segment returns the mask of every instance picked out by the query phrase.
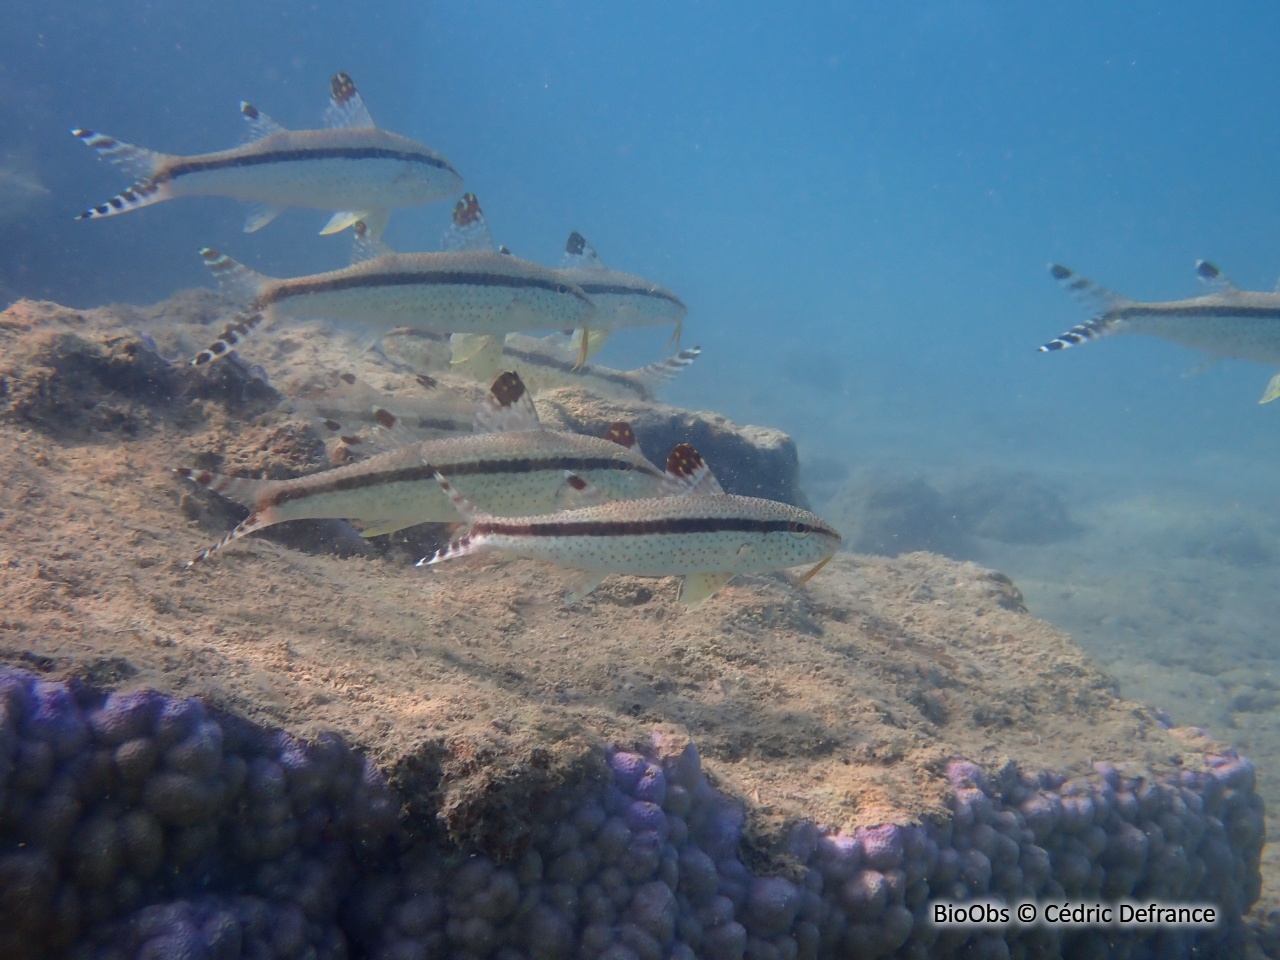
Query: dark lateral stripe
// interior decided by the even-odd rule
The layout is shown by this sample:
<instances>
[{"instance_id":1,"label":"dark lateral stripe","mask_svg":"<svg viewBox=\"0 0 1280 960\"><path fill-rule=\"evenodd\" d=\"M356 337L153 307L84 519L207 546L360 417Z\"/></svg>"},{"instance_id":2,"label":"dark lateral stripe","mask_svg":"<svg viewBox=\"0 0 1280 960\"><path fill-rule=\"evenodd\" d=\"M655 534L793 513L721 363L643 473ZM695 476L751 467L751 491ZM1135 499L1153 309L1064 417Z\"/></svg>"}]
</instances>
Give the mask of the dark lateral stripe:
<instances>
[{"instance_id":1,"label":"dark lateral stripe","mask_svg":"<svg viewBox=\"0 0 1280 960\"><path fill-rule=\"evenodd\" d=\"M227 169L246 168L272 164L334 159L347 160L387 160L422 164L456 173L445 159L424 154L388 148L370 147L316 147L281 150L237 156L210 158L195 157L171 165L156 175L155 182L174 180L186 175Z\"/></svg>"},{"instance_id":2,"label":"dark lateral stripe","mask_svg":"<svg viewBox=\"0 0 1280 960\"><path fill-rule=\"evenodd\" d=\"M588 281L577 284L589 295L627 295L648 297L665 300L672 303L683 306L682 301L671 293L660 288L650 288L617 284L596 284Z\"/></svg>"},{"instance_id":3,"label":"dark lateral stripe","mask_svg":"<svg viewBox=\"0 0 1280 960\"><path fill-rule=\"evenodd\" d=\"M581 377L591 376L604 381L618 384L636 390L640 389L627 373L586 365L578 369L573 361L561 360L547 355L516 349L507 345L503 354L532 365L553 369L563 373Z\"/></svg>"},{"instance_id":4,"label":"dark lateral stripe","mask_svg":"<svg viewBox=\"0 0 1280 960\"><path fill-rule=\"evenodd\" d=\"M484 522L473 525L471 535L487 534L520 537L605 537L690 534L730 532L765 533L790 531L793 520L763 520L741 517L688 517L627 521L597 521L545 522L526 524L510 524L499 522Z\"/></svg>"},{"instance_id":5,"label":"dark lateral stripe","mask_svg":"<svg viewBox=\"0 0 1280 960\"><path fill-rule=\"evenodd\" d=\"M293 297L363 288L374 289L384 287L465 285L489 287L525 289L543 289L558 293L567 293L571 291L564 283L551 279L492 273L456 271L399 271L385 273L373 272L340 277L300 278L284 281L263 295L259 301L261 305L280 302Z\"/></svg>"},{"instance_id":6,"label":"dark lateral stripe","mask_svg":"<svg viewBox=\"0 0 1280 960\"><path fill-rule=\"evenodd\" d=\"M577 473L615 469L639 469L654 477L663 476L656 469L635 465L624 459L612 457L567 457L516 458L462 462L453 464L419 464L366 473L352 474L324 481L314 481L310 478L299 478L306 485L296 489L284 488L272 497L270 505L278 505L320 495L358 490L398 483L426 483L436 486L436 472L448 478L501 474L519 475L545 471L562 474L566 471Z\"/></svg>"},{"instance_id":7,"label":"dark lateral stripe","mask_svg":"<svg viewBox=\"0 0 1280 960\"><path fill-rule=\"evenodd\" d=\"M1245 305L1222 304L1216 305L1198 305L1179 307L1166 307L1159 305L1143 305L1139 304L1119 308L1106 313L1105 320L1119 320L1174 317L1183 318L1210 318L1264 320L1280 320L1280 305L1274 307Z\"/></svg>"}]
</instances>

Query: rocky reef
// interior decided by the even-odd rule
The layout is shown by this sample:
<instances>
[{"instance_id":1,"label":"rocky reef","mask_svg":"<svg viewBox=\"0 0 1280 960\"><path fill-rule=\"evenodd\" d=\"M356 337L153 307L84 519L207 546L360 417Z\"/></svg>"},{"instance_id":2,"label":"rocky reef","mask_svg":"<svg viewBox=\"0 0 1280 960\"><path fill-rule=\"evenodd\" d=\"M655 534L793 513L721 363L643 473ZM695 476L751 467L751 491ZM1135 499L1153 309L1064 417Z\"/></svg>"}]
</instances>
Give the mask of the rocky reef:
<instances>
[{"instance_id":1,"label":"rocky reef","mask_svg":"<svg viewBox=\"0 0 1280 960\"><path fill-rule=\"evenodd\" d=\"M167 468L184 463L279 477L325 466L321 438L277 408L292 379L348 366L383 390L401 373L297 326L264 341L264 372L223 362L202 373L161 361L205 340L217 320L209 298L187 297L152 309L77 312L23 303L0 316L0 752L0 957L123 960L270 958L526 958L788 960L811 957L1257 957L1243 914L1258 897L1262 818L1252 767L1224 744L1126 699L1066 636L1029 616L1017 587L1001 573L919 552L891 558L840 556L801 589L782 576L741 577L690 616L668 582L614 577L573 610L561 605L562 575L540 564L492 559L425 574L409 565L422 554L406 535L378 549L344 550L329 530L296 528L280 541L253 537L189 571L182 565L236 519L174 481ZM1215 902L1225 918L1216 928L948 927L931 922L932 900L1124 898ZM537 400L566 423L593 423L581 397L563 390ZM720 429L714 419L656 408L652 429ZM763 438L784 475L795 455L785 438Z\"/></svg>"}]
</instances>

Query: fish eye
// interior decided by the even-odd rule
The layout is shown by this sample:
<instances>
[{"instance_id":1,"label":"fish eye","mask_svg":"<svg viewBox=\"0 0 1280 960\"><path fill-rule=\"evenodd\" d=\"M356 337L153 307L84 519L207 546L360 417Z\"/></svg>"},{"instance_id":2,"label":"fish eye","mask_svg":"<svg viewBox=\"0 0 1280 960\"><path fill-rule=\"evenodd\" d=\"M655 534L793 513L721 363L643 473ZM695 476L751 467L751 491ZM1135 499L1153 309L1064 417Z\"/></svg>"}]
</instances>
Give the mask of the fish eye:
<instances>
[{"instance_id":1,"label":"fish eye","mask_svg":"<svg viewBox=\"0 0 1280 960\"><path fill-rule=\"evenodd\" d=\"M558 284L557 289L557 293L562 294L562 295L568 293L568 289L567 285L563 284Z\"/></svg>"},{"instance_id":2,"label":"fish eye","mask_svg":"<svg viewBox=\"0 0 1280 960\"><path fill-rule=\"evenodd\" d=\"M810 525L798 520L793 520L788 525L788 529L791 534L799 538L807 537L812 529Z\"/></svg>"},{"instance_id":3,"label":"fish eye","mask_svg":"<svg viewBox=\"0 0 1280 960\"><path fill-rule=\"evenodd\" d=\"M624 457L617 455L615 455L613 462L614 469L620 471L629 471L633 469L634 465Z\"/></svg>"}]
</instances>

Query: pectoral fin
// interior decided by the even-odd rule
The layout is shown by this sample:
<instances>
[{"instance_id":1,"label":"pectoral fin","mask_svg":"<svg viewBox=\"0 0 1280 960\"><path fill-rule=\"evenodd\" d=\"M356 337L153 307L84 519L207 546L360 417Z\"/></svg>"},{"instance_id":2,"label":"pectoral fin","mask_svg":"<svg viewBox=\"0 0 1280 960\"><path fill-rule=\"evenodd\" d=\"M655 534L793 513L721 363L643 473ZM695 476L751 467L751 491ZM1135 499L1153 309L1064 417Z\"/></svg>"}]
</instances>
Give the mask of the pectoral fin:
<instances>
[{"instance_id":1,"label":"pectoral fin","mask_svg":"<svg viewBox=\"0 0 1280 960\"><path fill-rule=\"evenodd\" d=\"M259 204L252 207L247 215L243 230L247 233L253 233L268 225L278 217L283 210L279 207L267 204Z\"/></svg>"},{"instance_id":2,"label":"pectoral fin","mask_svg":"<svg viewBox=\"0 0 1280 960\"><path fill-rule=\"evenodd\" d=\"M687 574L682 585L679 598L689 612L699 607L707 599L727 584L735 575L731 572L709 572Z\"/></svg>"},{"instance_id":3,"label":"pectoral fin","mask_svg":"<svg viewBox=\"0 0 1280 960\"><path fill-rule=\"evenodd\" d=\"M367 236L374 240L380 237L389 222L390 212L386 210L367 210L365 211L340 211L334 214L319 233L323 235L331 235L342 231L360 222L364 223Z\"/></svg>"}]
</instances>

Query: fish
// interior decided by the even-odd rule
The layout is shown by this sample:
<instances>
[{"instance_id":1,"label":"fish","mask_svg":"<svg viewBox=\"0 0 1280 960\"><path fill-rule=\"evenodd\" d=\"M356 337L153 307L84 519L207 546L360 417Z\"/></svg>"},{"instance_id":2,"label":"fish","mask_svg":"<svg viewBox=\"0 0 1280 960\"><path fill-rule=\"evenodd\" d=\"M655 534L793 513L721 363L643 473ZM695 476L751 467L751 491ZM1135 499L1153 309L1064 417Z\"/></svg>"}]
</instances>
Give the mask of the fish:
<instances>
[{"instance_id":1,"label":"fish","mask_svg":"<svg viewBox=\"0 0 1280 960\"><path fill-rule=\"evenodd\" d=\"M562 507L567 472L588 478L615 497L654 496L665 488L666 474L643 456L629 423L613 423L602 438L544 429L522 381L511 372L500 376L491 387L488 403L476 414L476 429L490 432L411 443L353 464L293 479L261 480L232 477L187 467L174 468L174 474L250 508L249 517L186 565L193 566L238 539L278 523L298 519L343 519L358 522L365 537L387 534L423 522L457 522L461 519L434 476L446 475L495 516L555 511Z\"/></svg>"},{"instance_id":2,"label":"fish","mask_svg":"<svg viewBox=\"0 0 1280 960\"><path fill-rule=\"evenodd\" d=\"M1039 347L1040 352L1055 352L1118 333L1135 333L1151 335L1206 352L1216 358L1239 359L1280 365L1280 293L1242 290L1229 280L1217 266L1203 259L1195 263L1196 276L1211 289L1201 296L1171 301L1139 301L1128 299L1090 281L1059 264L1050 265L1050 273L1068 293L1091 310L1092 317ZM1273 378L1260 402L1266 403L1280 395L1280 374Z\"/></svg>"},{"instance_id":3,"label":"fish","mask_svg":"<svg viewBox=\"0 0 1280 960\"><path fill-rule=\"evenodd\" d=\"M421 440L472 433L480 403L456 390L445 389L431 376L416 375L417 391L391 394L377 389L348 370L333 376L311 378L298 393L282 402L278 408L284 413L308 418L319 433L326 438L331 458L337 464L347 462L352 455L359 456L365 451L382 452L378 437L387 436L388 443L398 446Z\"/></svg>"},{"instance_id":4,"label":"fish","mask_svg":"<svg viewBox=\"0 0 1280 960\"><path fill-rule=\"evenodd\" d=\"M394 209L423 205L453 197L463 189L463 178L445 157L420 142L377 128L349 74L339 72L332 79L326 129L288 130L251 104L242 101L239 111L249 125L249 141L234 149L189 156L166 154L129 144L110 136L78 127L70 132L104 158L137 178L135 183L106 202L84 211L76 219L93 219L112 216L182 196L224 196L253 204L243 229L252 233L271 223L287 206L336 211L320 233L333 234L362 221L374 236L380 235Z\"/></svg>"},{"instance_id":5,"label":"fish","mask_svg":"<svg viewBox=\"0 0 1280 960\"><path fill-rule=\"evenodd\" d=\"M840 547L841 534L813 513L778 501L726 494L696 451L689 444L680 444L667 457L667 496L615 501L584 477L571 475L565 477L581 505L547 515L502 518L481 510L438 471L435 478L471 529L418 563L427 566L466 556L495 551L547 561L579 572L563 599L570 607L585 598L611 573L651 577L684 576L679 598L689 612L695 609L738 574L770 572L799 565L815 564L798 580L802 585L823 567Z\"/></svg>"},{"instance_id":6,"label":"fish","mask_svg":"<svg viewBox=\"0 0 1280 960\"><path fill-rule=\"evenodd\" d=\"M610 332L623 328L674 325L670 343L678 348L687 307L673 292L645 278L606 267L595 250L579 232L575 231L568 236L560 272L582 288L597 306L598 314L585 347L585 356L591 356L602 346Z\"/></svg>"},{"instance_id":7,"label":"fish","mask_svg":"<svg viewBox=\"0 0 1280 960\"><path fill-rule=\"evenodd\" d=\"M598 395L624 396L651 402L655 400L657 387L675 377L694 362L702 352L700 346L686 348L659 361L629 370L619 370L596 364L578 365L575 359L580 350L569 339L559 335L537 338L511 333L505 339L503 351L498 359L502 366L518 371L534 393L564 386L581 386ZM482 378L488 371L488 366L469 360L455 369Z\"/></svg>"},{"instance_id":8,"label":"fish","mask_svg":"<svg viewBox=\"0 0 1280 960\"><path fill-rule=\"evenodd\" d=\"M37 175L30 169L32 165L26 158L20 158L13 154L7 154L0 166L0 222L17 219L27 214L30 210L48 199L50 195L49 189L43 185Z\"/></svg>"},{"instance_id":9,"label":"fish","mask_svg":"<svg viewBox=\"0 0 1280 960\"><path fill-rule=\"evenodd\" d=\"M225 355L265 322L283 318L319 318L353 322L382 331L404 326L442 333L460 332L499 336L523 330L587 327L596 313L594 304L580 288L549 267L492 250L451 250L438 252L396 253L358 227L355 248L356 263L341 269L289 279L267 278L210 247L199 251L206 266L228 293L246 305L210 346L192 358L192 365L202 365Z\"/></svg>"}]
</instances>

